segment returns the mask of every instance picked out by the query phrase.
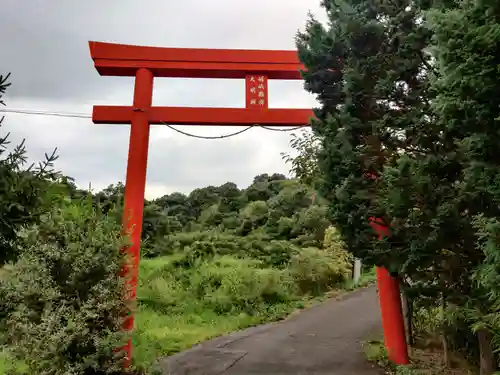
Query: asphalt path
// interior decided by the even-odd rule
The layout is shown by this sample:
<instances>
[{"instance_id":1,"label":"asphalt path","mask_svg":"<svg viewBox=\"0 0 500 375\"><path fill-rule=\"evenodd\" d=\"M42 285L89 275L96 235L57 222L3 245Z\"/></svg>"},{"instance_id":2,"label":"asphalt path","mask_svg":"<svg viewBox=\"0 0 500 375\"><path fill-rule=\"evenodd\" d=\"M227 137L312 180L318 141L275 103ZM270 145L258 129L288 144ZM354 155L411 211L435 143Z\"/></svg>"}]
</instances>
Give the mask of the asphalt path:
<instances>
[{"instance_id":1,"label":"asphalt path","mask_svg":"<svg viewBox=\"0 0 500 375\"><path fill-rule=\"evenodd\" d=\"M378 375L382 372L366 361L362 348L362 341L371 335L381 330L380 314L376 287L368 287L325 302L304 310L280 322L255 327L211 340L160 361L160 366L164 375L316 375Z\"/></svg>"}]
</instances>

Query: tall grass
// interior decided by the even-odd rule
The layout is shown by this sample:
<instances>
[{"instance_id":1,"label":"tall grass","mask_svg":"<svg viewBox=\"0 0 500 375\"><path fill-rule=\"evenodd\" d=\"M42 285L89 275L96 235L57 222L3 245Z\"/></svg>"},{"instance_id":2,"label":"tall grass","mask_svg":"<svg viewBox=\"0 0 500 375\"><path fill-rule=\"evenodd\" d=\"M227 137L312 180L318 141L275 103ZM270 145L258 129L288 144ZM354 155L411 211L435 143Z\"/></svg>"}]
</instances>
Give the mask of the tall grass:
<instances>
[{"instance_id":1,"label":"tall grass","mask_svg":"<svg viewBox=\"0 0 500 375\"><path fill-rule=\"evenodd\" d=\"M149 366L159 357L181 351L207 339L250 326L284 317L298 306L299 296L291 275L283 270L259 267L259 262L247 259L240 259L229 256L216 257L188 270L175 267L176 256L170 256L142 261L138 294L138 308L136 320L134 362L143 365Z\"/></svg>"},{"instance_id":2,"label":"tall grass","mask_svg":"<svg viewBox=\"0 0 500 375\"><path fill-rule=\"evenodd\" d=\"M340 270L325 265L334 261L324 254L318 258L318 252L310 251L302 254L283 269L267 267L260 261L225 255L203 260L190 268L178 267L179 256L175 255L144 260L141 264L138 297L138 308L136 320L134 362L148 367L159 357L181 351L210 338L262 323L277 320L284 317L294 310L304 306L304 301L336 285L345 285L345 269ZM305 280L309 287L304 289ZM306 268L309 278L304 274ZM307 259L308 255L316 259Z\"/></svg>"}]
</instances>

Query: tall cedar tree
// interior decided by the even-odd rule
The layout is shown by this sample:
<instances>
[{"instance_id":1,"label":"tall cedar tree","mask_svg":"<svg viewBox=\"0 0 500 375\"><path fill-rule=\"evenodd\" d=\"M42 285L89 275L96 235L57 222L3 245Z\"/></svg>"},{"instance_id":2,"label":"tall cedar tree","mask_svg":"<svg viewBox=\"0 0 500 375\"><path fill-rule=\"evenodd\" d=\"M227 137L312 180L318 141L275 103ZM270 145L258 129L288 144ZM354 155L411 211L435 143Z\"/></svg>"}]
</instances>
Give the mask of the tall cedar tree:
<instances>
[{"instance_id":1,"label":"tall cedar tree","mask_svg":"<svg viewBox=\"0 0 500 375\"><path fill-rule=\"evenodd\" d=\"M388 221L385 209L377 199L384 181L372 178L382 173L384 165L393 163L400 153L418 153L424 142L417 137L431 125L426 115L429 107L428 78L430 68L430 58L424 51L429 42L430 34L421 22L420 7L414 1L404 0L365 1L357 0L324 0L321 6L327 10L328 25L324 26L311 15L304 32L298 33L297 42L300 58L307 70L304 74L306 90L317 95L320 105L315 111L316 117L312 124L313 131L321 140L319 163L322 176L322 193L330 202L330 215L352 253L368 263L385 266L392 272L401 272L410 260L415 268L419 266L418 255L403 246L397 246L397 251L390 246L382 246L376 242L368 221L370 217L381 217ZM428 139L425 147L433 147L432 140ZM396 244L404 242L396 237Z\"/></svg>"},{"instance_id":2,"label":"tall cedar tree","mask_svg":"<svg viewBox=\"0 0 500 375\"><path fill-rule=\"evenodd\" d=\"M498 312L500 305L500 240L500 156L499 152L500 138L500 7L499 1L468 0L460 2L458 9L431 13L429 18L430 24L435 34L434 42L436 61L440 71L440 78L434 83L438 94L433 108L439 117L439 127L455 149L453 155L462 165L461 174L456 185L456 205L458 213L462 218L460 227L461 235L455 245L457 258L464 259L467 253L476 256L469 256L470 264L465 264L466 269L474 271L485 255L485 262L480 266L478 274L468 272L480 282L472 284L461 302L469 313L468 317L478 335L480 352L481 374L490 374L494 371L495 361L492 352L491 340L494 334L499 334ZM477 238L470 234L479 234L479 249L475 248Z\"/></svg>"},{"instance_id":3,"label":"tall cedar tree","mask_svg":"<svg viewBox=\"0 0 500 375\"><path fill-rule=\"evenodd\" d=\"M435 304L443 302L465 317L478 334L482 374L492 374L494 363L491 343L492 331L499 328L492 323L491 314L498 305L498 293L492 297L491 281L497 280L496 250L491 241L499 234L492 221L499 217L498 200L498 158L494 153L498 140L497 130L499 111L498 61L499 53L498 8L473 1L458 3L456 8L434 9L427 14L429 30L433 35L432 51L436 73L430 81L429 98L432 104L423 119L433 125L417 129L414 139L417 152L404 151L396 161L386 166L382 177L383 185L379 191L379 203L391 219L392 240L384 245L388 250L407 257L402 269L416 284L412 290ZM477 249L478 227L484 249ZM486 264L476 273L486 256L492 264Z\"/></svg>"}]
</instances>

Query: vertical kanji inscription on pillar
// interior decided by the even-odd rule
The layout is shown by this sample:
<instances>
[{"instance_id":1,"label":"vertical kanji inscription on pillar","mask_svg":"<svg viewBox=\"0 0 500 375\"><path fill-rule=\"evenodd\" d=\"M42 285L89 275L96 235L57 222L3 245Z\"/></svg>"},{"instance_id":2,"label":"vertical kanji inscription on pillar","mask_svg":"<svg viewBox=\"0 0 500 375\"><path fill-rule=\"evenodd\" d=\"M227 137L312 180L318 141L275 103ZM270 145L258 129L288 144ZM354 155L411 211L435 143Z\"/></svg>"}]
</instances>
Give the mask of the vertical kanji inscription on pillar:
<instances>
[{"instance_id":1,"label":"vertical kanji inscription on pillar","mask_svg":"<svg viewBox=\"0 0 500 375\"><path fill-rule=\"evenodd\" d=\"M246 75L246 109L268 109L268 77L265 75Z\"/></svg>"}]
</instances>

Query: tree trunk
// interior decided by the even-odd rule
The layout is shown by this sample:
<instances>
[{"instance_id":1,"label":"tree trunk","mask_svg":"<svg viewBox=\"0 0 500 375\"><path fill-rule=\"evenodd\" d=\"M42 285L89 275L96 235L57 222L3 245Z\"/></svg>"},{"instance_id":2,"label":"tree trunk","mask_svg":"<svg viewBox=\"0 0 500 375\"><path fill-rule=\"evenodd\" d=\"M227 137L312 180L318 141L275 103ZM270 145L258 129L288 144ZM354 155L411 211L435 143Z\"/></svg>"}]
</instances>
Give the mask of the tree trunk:
<instances>
[{"instance_id":1,"label":"tree trunk","mask_svg":"<svg viewBox=\"0 0 500 375\"><path fill-rule=\"evenodd\" d=\"M486 329L480 329L477 333L479 343L480 357L480 375L492 375L496 369L496 365L495 358L492 348L491 342L492 338L490 332Z\"/></svg>"},{"instance_id":2,"label":"tree trunk","mask_svg":"<svg viewBox=\"0 0 500 375\"><path fill-rule=\"evenodd\" d=\"M446 335L444 322L445 318L445 306L446 308L445 301L443 294L441 297L440 314L441 325L442 325L440 334L441 336L442 346L443 350L444 364L447 367L451 367L451 362L447 337Z\"/></svg>"},{"instance_id":3,"label":"tree trunk","mask_svg":"<svg viewBox=\"0 0 500 375\"><path fill-rule=\"evenodd\" d=\"M412 327L413 319L412 321L413 315L413 303L411 299L405 294L407 293L403 293L402 296L403 308L403 312L405 321L406 335L409 347L414 345L413 325Z\"/></svg>"}]
</instances>

